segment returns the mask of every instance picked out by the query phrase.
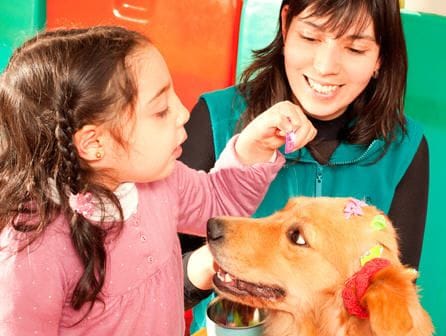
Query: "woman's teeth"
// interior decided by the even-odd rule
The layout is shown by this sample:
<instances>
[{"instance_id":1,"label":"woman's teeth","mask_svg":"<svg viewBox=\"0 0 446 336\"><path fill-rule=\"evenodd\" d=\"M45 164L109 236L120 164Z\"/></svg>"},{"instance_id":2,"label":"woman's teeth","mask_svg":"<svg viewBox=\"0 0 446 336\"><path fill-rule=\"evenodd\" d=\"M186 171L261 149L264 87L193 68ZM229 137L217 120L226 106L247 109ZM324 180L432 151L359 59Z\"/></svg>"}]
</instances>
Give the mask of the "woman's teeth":
<instances>
[{"instance_id":1,"label":"woman's teeth","mask_svg":"<svg viewBox=\"0 0 446 336\"><path fill-rule=\"evenodd\" d=\"M309 78L308 77L308 82L311 88L313 89L319 93L325 94L329 94L335 91L339 86L337 85L323 85Z\"/></svg>"}]
</instances>

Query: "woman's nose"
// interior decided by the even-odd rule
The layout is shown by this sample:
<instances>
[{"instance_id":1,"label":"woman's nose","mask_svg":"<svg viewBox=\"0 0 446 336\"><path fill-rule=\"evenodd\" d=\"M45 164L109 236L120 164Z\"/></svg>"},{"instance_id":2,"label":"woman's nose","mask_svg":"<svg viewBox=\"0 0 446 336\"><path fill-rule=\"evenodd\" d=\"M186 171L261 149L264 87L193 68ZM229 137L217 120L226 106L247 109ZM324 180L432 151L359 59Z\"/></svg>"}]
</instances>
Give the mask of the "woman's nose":
<instances>
[{"instance_id":1,"label":"woman's nose","mask_svg":"<svg viewBox=\"0 0 446 336\"><path fill-rule=\"evenodd\" d=\"M326 75L337 74L340 69L340 53L339 46L337 46L335 40L329 40L325 41L319 45L315 53L313 65L318 74L322 75Z\"/></svg>"}]
</instances>

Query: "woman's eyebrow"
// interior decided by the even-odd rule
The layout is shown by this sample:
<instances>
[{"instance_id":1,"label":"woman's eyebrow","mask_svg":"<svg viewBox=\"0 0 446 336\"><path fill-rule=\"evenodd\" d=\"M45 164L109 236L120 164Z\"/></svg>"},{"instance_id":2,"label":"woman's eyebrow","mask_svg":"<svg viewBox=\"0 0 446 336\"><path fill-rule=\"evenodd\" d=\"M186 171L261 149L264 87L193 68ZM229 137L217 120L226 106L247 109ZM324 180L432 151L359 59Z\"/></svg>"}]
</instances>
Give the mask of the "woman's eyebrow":
<instances>
[{"instance_id":1,"label":"woman's eyebrow","mask_svg":"<svg viewBox=\"0 0 446 336\"><path fill-rule=\"evenodd\" d=\"M305 19L298 19L298 21L302 23L310 26L319 30L322 30L322 25L319 25L315 23L310 21L306 21Z\"/></svg>"},{"instance_id":2,"label":"woman's eyebrow","mask_svg":"<svg viewBox=\"0 0 446 336\"><path fill-rule=\"evenodd\" d=\"M368 40L372 42L376 42L375 38L373 36L365 34L353 34L345 37L346 39L353 40L360 40L360 39L364 40Z\"/></svg>"},{"instance_id":3,"label":"woman's eyebrow","mask_svg":"<svg viewBox=\"0 0 446 336\"><path fill-rule=\"evenodd\" d=\"M343 37L349 40L360 40L360 39L364 40L368 40L372 42L376 42L375 38L373 36L365 34L353 34ZM320 31L323 31L322 27L323 25L322 24L320 25L310 21L306 21L305 19L298 19L298 21L304 24L316 29Z\"/></svg>"}]
</instances>

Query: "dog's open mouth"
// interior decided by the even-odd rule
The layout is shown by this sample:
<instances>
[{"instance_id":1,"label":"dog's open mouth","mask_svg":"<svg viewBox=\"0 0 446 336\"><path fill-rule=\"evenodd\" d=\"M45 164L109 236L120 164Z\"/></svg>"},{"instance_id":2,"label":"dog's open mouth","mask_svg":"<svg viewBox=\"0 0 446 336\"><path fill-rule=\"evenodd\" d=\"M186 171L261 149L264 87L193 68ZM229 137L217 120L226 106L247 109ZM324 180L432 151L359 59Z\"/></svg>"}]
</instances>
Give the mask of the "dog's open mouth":
<instances>
[{"instance_id":1,"label":"dog's open mouth","mask_svg":"<svg viewBox=\"0 0 446 336\"><path fill-rule=\"evenodd\" d=\"M236 296L249 296L272 301L276 301L285 296L285 292L282 288L276 287L272 287L260 284L256 284L248 282L238 279L220 268L214 277L213 280L217 288L223 291Z\"/></svg>"}]
</instances>

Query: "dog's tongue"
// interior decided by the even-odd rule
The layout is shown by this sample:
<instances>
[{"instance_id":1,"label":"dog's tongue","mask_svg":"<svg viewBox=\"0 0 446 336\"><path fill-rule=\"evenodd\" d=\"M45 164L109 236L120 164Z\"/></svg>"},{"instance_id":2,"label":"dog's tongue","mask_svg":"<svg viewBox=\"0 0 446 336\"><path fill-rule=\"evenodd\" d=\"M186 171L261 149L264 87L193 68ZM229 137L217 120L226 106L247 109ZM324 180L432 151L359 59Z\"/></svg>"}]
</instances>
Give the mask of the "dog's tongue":
<instances>
[{"instance_id":1,"label":"dog's tongue","mask_svg":"<svg viewBox=\"0 0 446 336\"><path fill-rule=\"evenodd\" d=\"M231 292L237 295L252 296L266 299L271 300L275 300L281 297L285 294L283 289L270 287L263 285L259 284L255 284L238 279L221 269L217 273L214 278L214 283L219 289Z\"/></svg>"}]
</instances>

